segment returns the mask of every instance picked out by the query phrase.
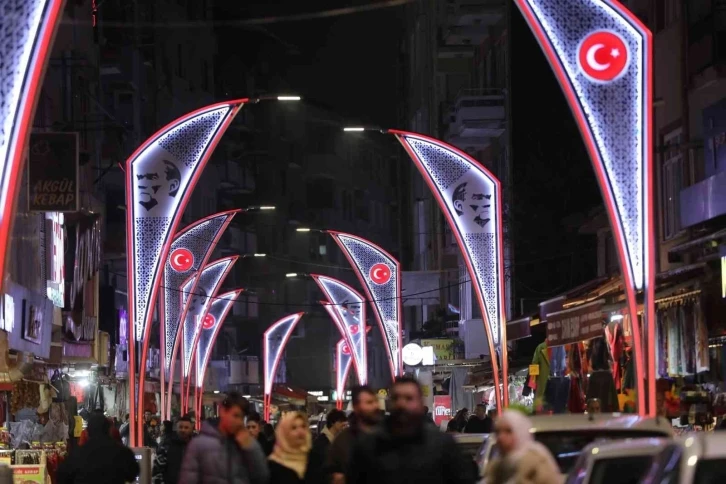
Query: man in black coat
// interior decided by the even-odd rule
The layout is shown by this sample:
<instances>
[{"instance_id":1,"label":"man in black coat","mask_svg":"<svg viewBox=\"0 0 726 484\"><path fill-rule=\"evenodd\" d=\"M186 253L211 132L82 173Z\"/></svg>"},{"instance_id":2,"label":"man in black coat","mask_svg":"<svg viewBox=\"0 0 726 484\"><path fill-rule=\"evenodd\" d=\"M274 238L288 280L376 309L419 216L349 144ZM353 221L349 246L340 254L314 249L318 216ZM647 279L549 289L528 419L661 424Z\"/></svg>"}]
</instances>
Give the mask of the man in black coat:
<instances>
[{"instance_id":1,"label":"man in black coat","mask_svg":"<svg viewBox=\"0 0 726 484\"><path fill-rule=\"evenodd\" d=\"M321 433L315 440L311 450L309 456L305 480L307 484L328 484L330 479L325 467L331 445L336 436L340 434L347 426L347 418L344 412L340 410L334 409L327 414L325 425Z\"/></svg>"},{"instance_id":2,"label":"man in black coat","mask_svg":"<svg viewBox=\"0 0 726 484\"><path fill-rule=\"evenodd\" d=\"M488 434L493 432L493 421L491 417L487 415L486 406L482 404L477 404L474 415L470 417L463 432L467 433Z\"/></svg>"},{"instance_id":3,"label":"man in black coat","mask_svg":"<svg viewBox=\"0 0 726 484\"><path fill-rule=\"evenodd\" d=\"M347 484L412 484L416 483L439 484L474 484L476 480L473 463L460 452L451 436L441 432L435 426L425 423L425 417L422 391L418 382L411 378L403 377L397 379L392 389L393 410L390 417L384 421L382 425L370 434L361 436L354 444L345 480Z\"/></svg>"},{"instance_id":4,"label":"man in black coat","mask_svg":"<svg viewBox=\"0 0 726 484\"><path fill-rule=\"evenodd\" d=\"M68 457L59 467L57 474L57 484L122 484L134 481L139 473L139 467L132 451L110 437L109 431L110 423L103 414L93 414L89 419L87 427L88 435L88 441L82 446L75 448Z\"/></svg>"},{"instance_id":5,"label":"man in black coat","mask_svg":"<svg viewBox=\"0 0 726 484\"><path fill-rule=\"evenodd\" d=\"M184 454L187 446L193 436L193 425L191 419L185 416L179 419L177 423L177 432L165 438L158 448L154 462L153 468L152 479L153 484L177 484Z\"/></svg>"}]
</instances>

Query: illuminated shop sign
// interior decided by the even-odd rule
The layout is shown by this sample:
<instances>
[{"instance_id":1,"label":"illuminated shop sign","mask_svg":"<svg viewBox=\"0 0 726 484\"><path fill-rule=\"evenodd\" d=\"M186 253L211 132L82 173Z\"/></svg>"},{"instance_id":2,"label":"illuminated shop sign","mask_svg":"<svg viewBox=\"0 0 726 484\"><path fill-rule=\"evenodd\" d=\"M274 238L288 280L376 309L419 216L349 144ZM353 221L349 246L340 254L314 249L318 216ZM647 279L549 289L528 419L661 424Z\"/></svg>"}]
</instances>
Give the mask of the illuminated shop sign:
<instances>
[{"instance_id":1,"label":"illuminated shop sign","mask_svg":"<svg viewBox=\"0 0 726 484\"><path fill-rule=\"evenodd\" d=\"M64 307L65 299L65 237L64 218L63 213L57 212L47 212L46 217L45 231L46 239L46 251L47 295L56 307Z\"/></svg>"}]
</instances>

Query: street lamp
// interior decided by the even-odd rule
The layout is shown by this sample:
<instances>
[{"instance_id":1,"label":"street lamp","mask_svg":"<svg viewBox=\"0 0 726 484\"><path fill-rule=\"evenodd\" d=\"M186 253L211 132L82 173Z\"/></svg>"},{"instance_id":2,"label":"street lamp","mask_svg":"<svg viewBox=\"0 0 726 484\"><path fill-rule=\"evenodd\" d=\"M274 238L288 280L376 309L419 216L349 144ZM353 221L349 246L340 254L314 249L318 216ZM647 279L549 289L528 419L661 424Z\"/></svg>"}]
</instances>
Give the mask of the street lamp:
<instances>
[{"instance_id":1,"label":"street lamp","mask_svg":"<svg viewBox=\"0 0 726 484\"><path fill-rule=\"evenodd\" d=\"M297 95L264 95L259 97L250 98L248 102L256 104L261 101L274 100L285 102L294 102L301 101L301 97Z\"/></svg>"},{"instance_id":2,"label":"street lamp","mask_svg":"<svg viewBox=\"0 0 726 484\"><path fill-rule=\"evenodd\" d=\"M268 255L264 253L251 253L249 254L245 254L241 255L242 260L243 259L252 257L257 258L264 258Z\"/></svg>"},{"instance_id":3,"label":"street lamp","mask_svg":"<svg viewBox=\"0 0 726 484\"><path fill-rule=\"evenodd\" d=\"M298 274L296 273L288 273L284 276L287 278L297 278L298 276Z\"/></svg>"},{"instance_id":4,"label":"street lamp","mask_svg":"<svg viewBox=\"0 0 726 484\"><path fill-rule=\"evenodd\" d=\"M277 96L277 100L280 101L300 101L302 97L298 96L283 95L281 96Z\"/></svg>"}]
</instances>

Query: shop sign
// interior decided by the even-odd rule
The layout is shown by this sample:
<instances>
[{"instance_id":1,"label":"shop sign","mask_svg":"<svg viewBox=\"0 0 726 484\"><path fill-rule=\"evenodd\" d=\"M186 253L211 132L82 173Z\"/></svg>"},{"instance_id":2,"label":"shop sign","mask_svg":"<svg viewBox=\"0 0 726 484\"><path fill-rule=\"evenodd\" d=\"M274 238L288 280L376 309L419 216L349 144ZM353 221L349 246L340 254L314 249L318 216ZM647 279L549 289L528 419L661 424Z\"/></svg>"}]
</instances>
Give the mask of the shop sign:
<instances>
[{"instance_id":1,"label":"shop sign","mask_svg":"<svg viewBox=\"0 0 726 484\"><path fill-rule=\"evenodd\" d=\"M65 251L64 242L65 238L64 219L63 213L59 212L46 212L45 229L46 239L47 295L54 305L62 308L65 304Z\"/></svg>"},{"instance_id":2,"label":"shop sign","mask_svg":"<svg viewBox=\"0 0 726 484\"><path fill-rule=\"evenodd\" d=\"M11 333L13 331L15 319L15 305L13 296L9 294L5 294L2 303L3 303L2 310L2 317L0 320L0 329Z\"/></svg>"},{"instance_id":3,"label":"shop sign","mask_svg":"<svg viewBox=\"0 0 726 484\"><path fill-rule=\"evenodd\" d=\"M78 210L78 133L33 133L30 140L28 190L28 211L55 212L74 212Z\"/></svg>"},{"instance_id":4,"label":"shop sign","mask_svg":"<svg viewBox=\"0 0 726 484\"><path fill-rule=\"evenodd\" d=\"M435 395L434 398L434 406L433 415L434 421L437 426L441 425L443 421L451 419L451 395Z\"/></svg>"},{"instance_id":5,"label":"shop sign","mask_svg":"<svg viewBox=\"0 0 726 484\"><path fill-rule=\"evenodd\" d=\"M547 343L549 347L560 346L584 341L598 337L603 336L603 316L602 311L603 301L600 300L571 309L547 314Z\"/></svg>"},{"instance_id":6,"label":"shop sign","mask_svg":"<svg viewBox=\"0 0 726 484\"><path fill-rule=\"evenodd\" d=\"M12 466L13 477L14 483L31 484L46 484L46 466L18 465Z\"/></svg>"},{"instance_id":7,"label":"shop sign","mask_svg":"<svg viewBox=\"0 0 726 484\"><path fill-rule=\"evenodd\" d=\"M435 357L437 361L444 360L454 360L454 339L421 339L421 347L432 347Z\"/></svg>"}]
</instances>

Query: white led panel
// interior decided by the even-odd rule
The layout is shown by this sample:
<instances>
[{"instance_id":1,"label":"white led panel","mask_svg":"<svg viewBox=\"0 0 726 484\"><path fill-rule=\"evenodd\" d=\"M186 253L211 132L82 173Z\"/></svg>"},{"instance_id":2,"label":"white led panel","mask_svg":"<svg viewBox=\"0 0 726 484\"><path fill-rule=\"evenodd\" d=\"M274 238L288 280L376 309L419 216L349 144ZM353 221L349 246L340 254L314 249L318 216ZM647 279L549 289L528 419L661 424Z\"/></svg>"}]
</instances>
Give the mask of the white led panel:
<instances>
[{"instance_id":1,"label":"white led panel","mask_svg":"<svg viewBox=\"0 0 726 484\"><path fill-rule=\"evenodd\" d=\"M215 343L219 332L225 320L235 301L243 291L241 289L219 295L211 304L207 313L203 320L196 351L196 384L197 388L202 388L208 364L212 349Z\"/></svg>"},{"instance_id":2,"label":"white led panel","mask_svg":"<svg viewBox=\"0 0 726 484\"><path fill-rule=\"evenodd\" d=\"M352 358L352 353L345 339L343 337L336 345L336 390L338 401L343 401L345 394L345 386L351 368Z\"/></svg>"},{"instance_id":3,"label":"white led panel","mask_svg":"<svg viewBox=\"0 0 726 484\"><path fill-rule=\"evenodd\" d=\"M263 360L264 358L263 378L264 394L267 396L271 395L274 377L280 358L289 339L296 325L302 317L304 313L300 312L286 316L277 321L266 330L263 336Z\"/></svg>"},{"instance_id":4,"label":"white led panel","mask_svg":"<svg viewBox=\"0 0 726 484\"><path fill-rule=\"evenodd\" d=\"M349 260L359 279L370 301L385 343L391 371L393 377L401 376L403 372L400 349L402 345L402 327L401 268L400 263L387 252L380 247L367 240L357 236L333 231L328 231Z\"/></svg>"}]
</instances>

